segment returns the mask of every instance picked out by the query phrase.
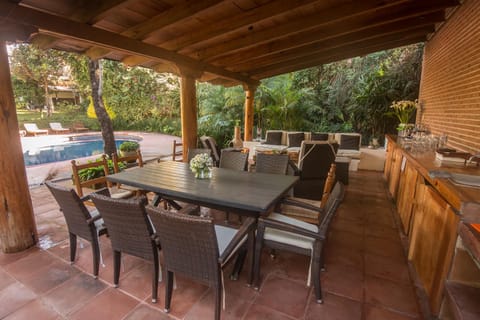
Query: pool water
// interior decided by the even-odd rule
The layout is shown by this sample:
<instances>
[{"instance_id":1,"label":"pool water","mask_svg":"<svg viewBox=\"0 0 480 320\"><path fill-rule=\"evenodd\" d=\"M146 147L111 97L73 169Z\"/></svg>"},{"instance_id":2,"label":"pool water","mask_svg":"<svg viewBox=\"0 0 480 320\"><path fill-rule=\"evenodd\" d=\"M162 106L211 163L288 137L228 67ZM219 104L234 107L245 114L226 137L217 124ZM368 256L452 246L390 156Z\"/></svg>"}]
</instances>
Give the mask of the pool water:
<instances>
[{"instance_id":1,"label":"pool water","mask_svg":"<svg viewBox=\"0 0 480 320\"><path fill-rule=\"evenodd\" d=\"M25 166L29 166L62 161L63 161L103 154L103 148L104 144L101 136L78 136L72 138L64 138L61 140L56 140L55 136L50 139L44 139L36 141L30 138L30 140L26 140L22 139L23 154ZM124 141L137 141L139 140L131 137L117 137L116 142L117 149Z\"/></svg>"}]
</instances>

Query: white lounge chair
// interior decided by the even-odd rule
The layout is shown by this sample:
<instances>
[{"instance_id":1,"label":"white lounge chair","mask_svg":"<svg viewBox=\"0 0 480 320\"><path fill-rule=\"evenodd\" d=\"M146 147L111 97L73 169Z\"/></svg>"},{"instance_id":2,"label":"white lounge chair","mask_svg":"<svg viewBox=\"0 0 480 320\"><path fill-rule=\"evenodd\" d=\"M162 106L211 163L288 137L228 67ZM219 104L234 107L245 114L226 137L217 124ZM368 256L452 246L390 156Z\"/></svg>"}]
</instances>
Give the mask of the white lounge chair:
<instances>
[{"instance_id":1,"label":"white lounge chair","mask_svg":"<svg viewBox=\"0 0 480 320\"><path fill-rule=\"evenodd\" d=\"M66 133L70 132L70 129L66 128L63 128L62 124L58 122L50 122L49 125L51 129L54 133Z\"/></svg>"},{"instance_id":2,"label":"white lounge chair","mask_svg":"<svg viewBox=\"0 0 480 320\"><path fill-rule=\"evenodd\" d=\"M24 126L26 130L27 135L31 135L35 136L39 134L48 134L48 130L44 129L39 129L37 125L34 123L24 123Z\"/></svg>"}]
</instances>

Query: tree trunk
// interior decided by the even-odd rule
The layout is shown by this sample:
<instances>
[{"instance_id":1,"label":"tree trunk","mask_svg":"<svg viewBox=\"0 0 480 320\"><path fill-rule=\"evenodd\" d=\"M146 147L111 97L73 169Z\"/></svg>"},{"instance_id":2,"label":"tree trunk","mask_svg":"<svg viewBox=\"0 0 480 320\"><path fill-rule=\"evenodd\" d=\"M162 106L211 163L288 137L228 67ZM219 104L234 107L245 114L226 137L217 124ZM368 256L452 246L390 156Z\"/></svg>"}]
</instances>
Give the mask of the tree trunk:
<instances>
[{"instance_id":1,"label":"tree trunk","mask_svg":"<svg viewBox=\"0 0 480 320\"><path fill-rule=\"evenodd\" d=\"M54 110L54 108L52 100L49 93L48 86L48 81L46 78L44 81L44 86L45 102L47 117L49 117L53 114Z\"/></svg>"},{"instance_id":2,"label":"tree trunk","mask_svg":"<svg viewBox=\"0 0 480 320\"><path fill-rule=\"evenodd\" d=\"M89 59L88 65L89 69L89 74L91 82L92 94L92 98L95 112L98 120L100 124L102 135L104 143L104 153L110 158L112 154L117 152L116 147L112 122L109 116L103 103L102 90L102 72L103 74L101 63L97 60L93 60Z\"/></svg>"}]
</instances>

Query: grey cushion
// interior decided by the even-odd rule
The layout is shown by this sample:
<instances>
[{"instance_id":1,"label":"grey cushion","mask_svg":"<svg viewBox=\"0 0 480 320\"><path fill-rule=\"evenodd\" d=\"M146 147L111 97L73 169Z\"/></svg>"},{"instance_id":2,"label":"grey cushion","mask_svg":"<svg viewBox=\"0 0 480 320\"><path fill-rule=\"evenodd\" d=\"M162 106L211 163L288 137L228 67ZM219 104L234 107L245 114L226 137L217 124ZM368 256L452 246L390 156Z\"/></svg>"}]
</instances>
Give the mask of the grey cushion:
<instances>
[{"instance_id":1,"label":"grey cushion","mask_svg":"<svg viewBox=\"0 0 480 320\"><path fill-rule=\"evenodd\" d=\"M267 132L265 144L276 145L281 145L282 137L282 132L280 131L271 131Z\"/></svg>"},{"instance_id":2,"label":"grey cushion","mask_svg":"<svg viewBox=\"0 0 480 320\"><path fill-rule=\"evenodd\" d=\"M329 139L329 134L327 133L316 133L312 132L311 135L311 140L314 141L328 141Z\"/></svg>"},{"instance_id":3,"label":"grey cushion","mask_svg":"<svg viewBox=\"0 0 480 320\"><path fill-rule=\"evenodd\" d=\"M340 149L346 149L355 150L359 150L360 144L360 138L362 138L358 135L352 135L342 134L340 140Z\"/></svg>"},{"instance_id":4,"label":"grey cushion","mask_svg":"<svg viewBox=\"0 0 480 320\"><path fill-rule=\"evenodd\" d=\"M301 143L304 139L304 133L302 132L298 133L288 133L288 147L300 147L301 145Z\"/></svg>"}]
</instances>

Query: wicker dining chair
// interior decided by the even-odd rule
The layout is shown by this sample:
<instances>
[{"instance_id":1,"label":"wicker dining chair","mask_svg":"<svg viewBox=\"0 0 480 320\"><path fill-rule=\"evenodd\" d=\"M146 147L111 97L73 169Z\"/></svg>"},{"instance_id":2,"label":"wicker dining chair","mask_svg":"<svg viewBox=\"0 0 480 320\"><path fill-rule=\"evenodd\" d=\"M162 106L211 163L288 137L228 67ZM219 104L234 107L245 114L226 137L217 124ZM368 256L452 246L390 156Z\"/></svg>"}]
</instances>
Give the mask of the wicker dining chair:
<instances>
[{"instance_id":1,"label":"wicker dining chair","mask_svg":"<svg viewBox=\"0 0 480 320\"><path fill-rule=\"evenodd\" d=\"M211 149L205 148L189 148L187 152L187 159L189 163L196 155L205 153L211 156Z\"/></svg>"},{"instance_id":2,"label":"wicker dining chair","mask_svg":"<svg viewBox=\"0 0 480 320\"><path fill-rule=\"evenodd\" d=\"M248 160L248 153L241 152L237 151L222 149L219 166L221 168L243 171L247 170Z\"/></svg>"},{"instance_id":3,"label":"wicker dining chair","mask_svg":"<svg viewBox=\"0 0 480 320\"><path fill-rule=\"evenodd\" d=\"M328 228L333 217L340 203L343 199L344 191L344 187L341 182L337 182L326 204L325 208L319 218L319 224L310 224L281 214L273 213L265 218L259 218L258 222L254 264L254 285L257 290L259 286L261 253L264 246L274 249L285 250L305 255L310 256L310 264L307 284L310 286L311 279L313 283L317 303L322 303L322 298L320 278L320 270L324 267L323 248L328 235Z\"/></svg>"},{"instance_id":4,"label":"wicker dining chair","mask_svg":"<svg viewBox=\"0 0 480 320\"><path fill-rule=\"evenodd\" d=\"M59 205L62 212L65 218L69 234L70 248L70 260L73 265L76 255L77 241L77 237L83 238L91 243L93 259L93 274L96 279L98 277L99 267L101 256L98 237L108 232L104 225L102 219L97 210L89 211L85 206L84 201L89 200L91 195L80 198L75 190L61 186L50 181L46 181L45 183ZM105 188L96 192L103 192L108 195L108 189Z\"/></svg>"},{"instance_id":5,"label":"wicker dining chair","mask_svg":"<svg viewBox=\"0 0 480 320\"><path fill-rule=\"evenodd\" d=\"M180 213L173 213L147 205L147 211L159 238L162 248L166 273L165 311L169 313L171 303L174 273L178 273L197 281L208 285L214 288L215 298L215 319L220 319L222 295L222 282L223 276L222 269L240 249L246 249L243 244L247 243L249 249L253 254L254 244L255 220L251 218L246 218L240 230L214 224L213 219ZM249 284L252 280L253 259L251 259Z\"/></svg>"},{"instance_id":6,"label":"wicker dining chair","mask_svg":"<svg viewBox=\"0 0 480 320\"><path fill-rule=\"evenodd\" d=\"M289 156L286 154L270 154L258 152L256 155L255 168L255 172L261 173L282 174L286 174L287 172L289 161Z\"/></svg>"},{"instance_id":7,"label":"wicker dining chair","mask_svg":"<svg viewBox=\"0 0 480 320\"><path fill-rule=\"evenodd\" d=\"M159 272L160 272L157 247L159 247L155 240L154 233L152 226L145 210L145 206L147 199L143 197L132 199L115 199L101 195L94 194L91 197L95 205L102 216L107 227L113 250L114 264L114 286L118 287L119 282L121 259L121 254L126 253L146 260L153 263L152 286L152 302L156 303L157 299Z\"/></svg>"}]
</instances>

